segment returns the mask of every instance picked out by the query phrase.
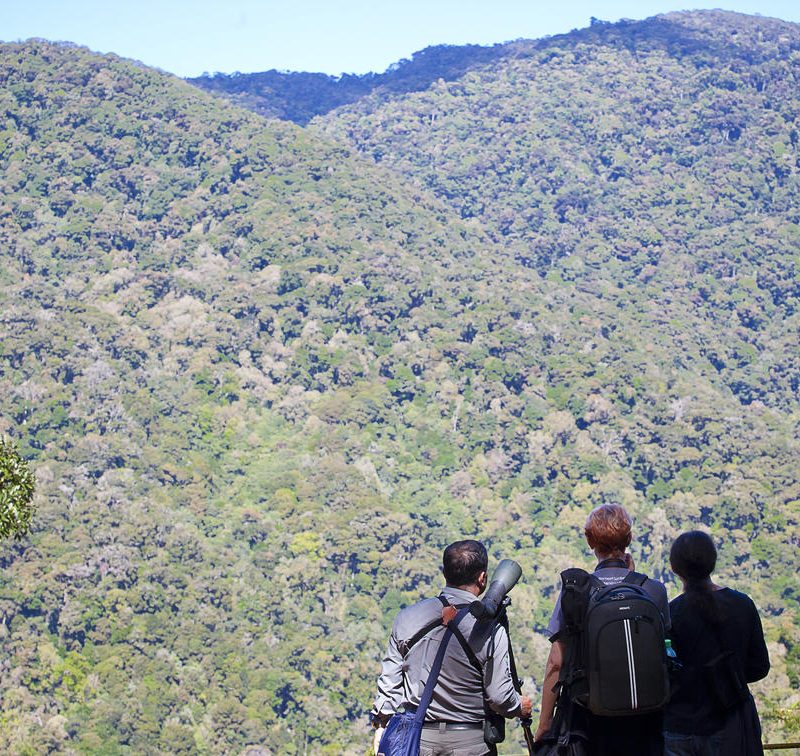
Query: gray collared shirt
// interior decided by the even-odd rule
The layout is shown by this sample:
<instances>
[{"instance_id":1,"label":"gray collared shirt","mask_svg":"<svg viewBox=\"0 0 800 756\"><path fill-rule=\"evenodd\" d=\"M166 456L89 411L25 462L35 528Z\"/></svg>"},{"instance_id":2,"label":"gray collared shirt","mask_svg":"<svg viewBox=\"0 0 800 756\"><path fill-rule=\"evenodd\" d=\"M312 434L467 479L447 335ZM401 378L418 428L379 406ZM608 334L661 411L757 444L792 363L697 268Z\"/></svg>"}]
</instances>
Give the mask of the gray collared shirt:
<instances>
[{"instance_id":1,"label":"gray collared shirt","mask_svg":"<svg viewBox=\"0 0 800 756\"><path fill-rule=\"evenodd\" d=\"M513 686L510 670L508 635L503 627L476 621L469 612L458 626L481 665L483 672L482 679L454 636L450 640L430 706L426 714L426 721L474 722L484 720L484 692L489 706L502 716L511 717L520 714L520 697ZM378 693L372 711L391 715L407 704L418 705L439 645L445 634L445 626L437 627L408 649L406 644L418 631L441 615L443 605L437 597L421 601L399 612L395 620L378 682ZM441 592L452 605L465 605L477 600L472 593L447 586Z\"/></svg>"}]
</instances>

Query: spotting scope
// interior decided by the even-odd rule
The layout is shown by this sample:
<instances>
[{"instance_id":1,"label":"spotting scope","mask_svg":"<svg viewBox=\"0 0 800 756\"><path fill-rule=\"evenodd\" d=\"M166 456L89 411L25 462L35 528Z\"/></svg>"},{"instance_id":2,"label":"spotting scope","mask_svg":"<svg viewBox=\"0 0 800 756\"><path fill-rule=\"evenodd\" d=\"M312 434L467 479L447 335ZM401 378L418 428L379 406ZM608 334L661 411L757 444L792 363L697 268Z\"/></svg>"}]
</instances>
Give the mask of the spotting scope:
<instances>
[{"instance_id":1,"label":"spotting scope","mask_svg":"<svg viewBox=\"0 0 800 756\"><path fill-rule=\"evenodd\" d=\"M470 611L477 620L483 621L495 618L503 604L507 594L516 584L522 575L522 570L519 564L510 559L503 559L498 565L494 572L489 588L482 600L474 601L470 606Z\"/></svg>"}]
</instances>

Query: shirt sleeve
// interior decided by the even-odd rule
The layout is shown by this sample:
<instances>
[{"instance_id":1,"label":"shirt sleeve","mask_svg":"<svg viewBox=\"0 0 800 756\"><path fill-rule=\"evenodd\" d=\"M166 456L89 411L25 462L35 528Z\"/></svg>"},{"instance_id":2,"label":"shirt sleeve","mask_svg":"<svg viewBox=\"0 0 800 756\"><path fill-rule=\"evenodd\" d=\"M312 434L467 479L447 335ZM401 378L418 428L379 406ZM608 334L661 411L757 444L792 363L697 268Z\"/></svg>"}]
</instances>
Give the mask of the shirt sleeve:
<instances>
[{"instance_id":1,"label":"shirt sleeve","mask_svg":"<svg viewBox=\"0 0 800 756\"><path fill-rule=\"evenodd\" d=\"M563 616L561 606L561 593L560 591L555 604L554 609L547 627L547 631L548 637L551 642L557 640L562 628L563 622Z\"/></svg>"},{"instance_id":2,"label":"shirt sleeve","mask_svg":"<svg viewBox=\"0 0 800 756\"><path fill-rule=\"evenodd\" d=\"M390 714L397 712L403 701L403 657L400 650L395 625L390 636L386 653L382 662L382 668L377 685L378 691L373 708L373 713Z\"/></svg>"},{"instance_id":3,"label":"shirt sleeve","mask_svg":"<svg viewBox=\"0 0 800 756\"><path fill-rule=\"evenodd\" d=\"M747 682L754 682L763 678L768 674L770 667L770 661L763 633L761 620L754 603L750 600L750 607L752 627L748 647L748 653L745 668L745 674Z\"/></svg>"},{"instance_id":4,"label":"shirt sleeve","mask_svg":"<svg viewBox=\"0 0 800 756\"><path fill-rule=\"evenodd\" d=\"M520 713L521 697L514 688L510 668L508 635L503 627L498 625L488 640L488 651L483 674L485 698L492 710L505 717L513 717Z\"/></svg>"}]
</instances>

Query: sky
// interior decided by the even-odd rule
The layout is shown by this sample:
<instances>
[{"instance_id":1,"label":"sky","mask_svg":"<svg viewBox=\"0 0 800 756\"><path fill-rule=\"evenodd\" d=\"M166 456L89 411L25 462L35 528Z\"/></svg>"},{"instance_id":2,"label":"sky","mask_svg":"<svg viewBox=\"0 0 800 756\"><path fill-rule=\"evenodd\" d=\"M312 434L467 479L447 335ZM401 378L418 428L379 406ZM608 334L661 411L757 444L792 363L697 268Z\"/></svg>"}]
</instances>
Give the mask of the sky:
<instances>
[{"instance_id":1,"label":"sky","mask_svg":"<svg viewBox=\"0 0 800 756\"><path fill-rule=\"evenodd\" d=\"M36 37L73 42L103 53L112 52L184 77L216 72L257 72L271 69L322 72L330 74L378 72L428 46L439 44L491 44L521 38L538 38L588 26L591 16L612 22L622 18L639 19L674 10L718 8L800 22L800 3L795 0L682 0L565 0L545 2L525 0L125 0L0 0L0 41L14 41Z\"/></svg>"}]
</instances>

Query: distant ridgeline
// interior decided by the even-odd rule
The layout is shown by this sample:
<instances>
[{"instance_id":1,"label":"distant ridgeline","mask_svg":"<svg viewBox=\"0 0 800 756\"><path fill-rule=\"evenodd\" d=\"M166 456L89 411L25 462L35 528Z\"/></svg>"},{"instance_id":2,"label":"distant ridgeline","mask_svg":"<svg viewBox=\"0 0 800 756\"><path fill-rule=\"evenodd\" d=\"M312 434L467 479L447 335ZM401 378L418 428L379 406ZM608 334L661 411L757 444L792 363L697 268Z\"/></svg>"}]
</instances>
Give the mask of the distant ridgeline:
<instances>
[{"instance_id":1,"label":"distant ridgeline","mask_svg":"<svg viewBox=\"0 0 800 756\"><path fill-rule=\"evenodd\" d=\"M272 70L260 73L213 74L186 79L191 83L212 93L224 96L232 102L264 116L289 120L301 125L307 124L312 118L356 101L376 91L398 95L424 90L439 79L454 80L479 65L490 62L507 55L512 45L499 44L489 47L477 45L455 46L444 45L429 47L395 64L382 74L370 73L362 75L346 74L335 76L318 73L289 72Z\"/></svg>"},{"instance_id":2,"label":"distant ridgeline","mask_svg":"<svg viewBox=\"0 0 800 756\"><path fill-rule=\"evenodd\" d=\"M240 753L250 744L281 754L364 754L365 718L392 616L398 608L439 589L441 548L462 535L485 539L493 561L512 556L525 570L510 612L519 665L537 696L547 649L545 631L562 567L591 564L580 536L585 514L600 501L620 501L636 515L636 566L674 585L666 564L674 535L702 523L720 544L719 582L751 593L762 613L774 670L756 689L769 740L796 740L800 733L799 432L800 334L800 26L758 17L704 11L592 27L559 37L490 48L433 48L379 77L352 77L362 96L308 74L212 77L217 85L268 79L268 90L243 87L236 101L308 124L266 119L167 74L72 46L38 41L0 46L0 432L12 438L37 477L36 516L31 536L0 549L0 753Z\"/></svg>"}]
</instances>

